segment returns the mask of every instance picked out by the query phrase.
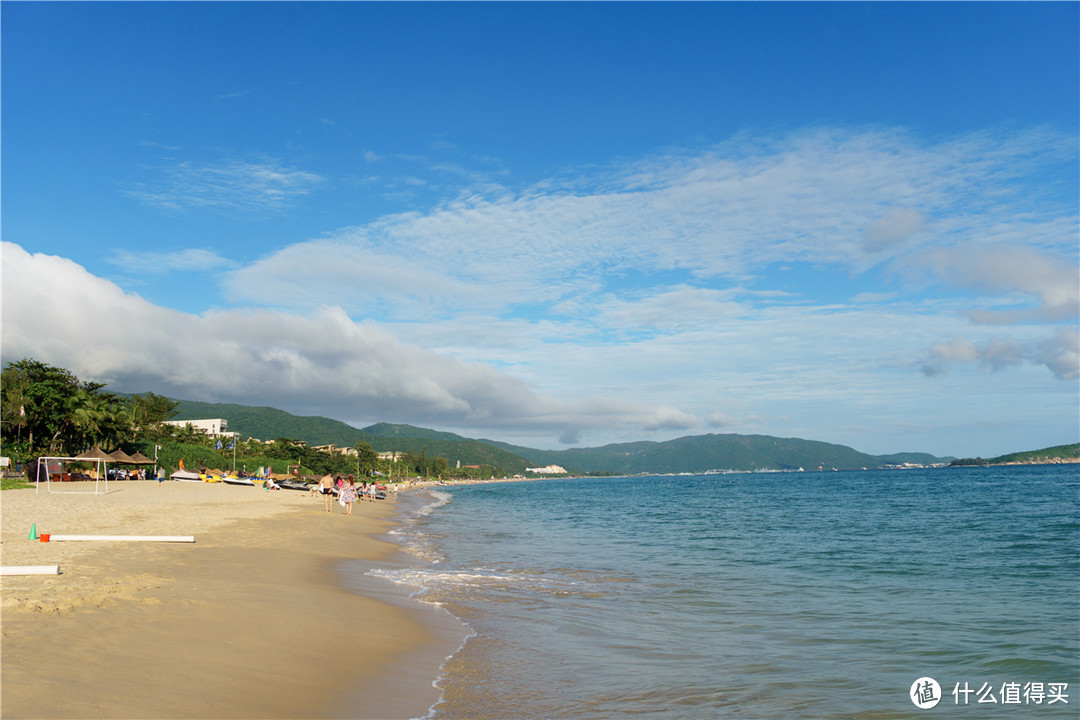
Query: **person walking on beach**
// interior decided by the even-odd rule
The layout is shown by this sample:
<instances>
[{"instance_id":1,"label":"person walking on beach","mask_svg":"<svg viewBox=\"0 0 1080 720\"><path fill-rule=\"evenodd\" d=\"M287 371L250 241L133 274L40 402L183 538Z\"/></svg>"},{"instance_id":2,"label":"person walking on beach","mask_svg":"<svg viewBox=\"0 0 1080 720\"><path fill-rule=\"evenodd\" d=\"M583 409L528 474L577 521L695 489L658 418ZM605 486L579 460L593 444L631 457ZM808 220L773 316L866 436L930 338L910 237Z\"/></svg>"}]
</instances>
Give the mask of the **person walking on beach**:
<instances>
[{"instance_id":1,"label":"person walking on beach","mask_svg":"<svg viewBox=\"0 0 1080 720\"><path fill-rule=\"evenodd\" d=\"M341 490L341 499L345 506L347 515L351 517L353 504L357 499L357 493L354 481L350 478L347 483L343 483Z\"/></svg>"},{"instance_id":2,"label":"person walking on beach","mask_svg":"<svg viewBox=\"0 0 1080 720\"><path fill-rule=\"evenodd\" d=\"M325 507L326 511L332 513L334 479L329 473L322 477L318 485L318 492L323 495Z\"/></svg>"}]
</instances>

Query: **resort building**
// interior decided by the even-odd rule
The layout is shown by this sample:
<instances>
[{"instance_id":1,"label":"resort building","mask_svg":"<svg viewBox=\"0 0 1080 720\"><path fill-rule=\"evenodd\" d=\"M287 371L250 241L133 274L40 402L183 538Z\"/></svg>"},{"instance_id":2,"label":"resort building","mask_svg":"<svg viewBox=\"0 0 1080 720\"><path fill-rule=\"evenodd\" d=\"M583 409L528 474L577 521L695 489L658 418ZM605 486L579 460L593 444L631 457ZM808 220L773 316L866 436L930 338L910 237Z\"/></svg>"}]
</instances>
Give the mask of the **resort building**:
<instances>
[{"instance_id":1,"label":"resort building","mask_svg":"<svg viewBox=\"0 0 1080 720\"><path fill-rule=\"evenodd\" d=\"M236 437L237 433L227 431L227 420L218 418L216 419L176 420L163 421L166 424L182 427L190 425L192 428L212 437Z\"/></svg>"},{"instance_id":2,"label":"resort building","mask_svg":"<svg viewBox=\"0 0 1080 720\"><path fill-rule=\"evenodd\" d=\"M533 468L526 468L526 473L543 474L566 474L567 472L563 467L554 464L543 467Z\"/></svg>"},{"instance_id":3,"label":"resort building","mask_svg":"<svg viewBox=\"0 0 1080 720\"><path fill-rule=\"evenodd\" d=\"M332 455L358 456L358 450L354 447L344 447L336 446L332 444L327 444L329 445L316 446L312 449Z\"/></svg>"}]
</instances>

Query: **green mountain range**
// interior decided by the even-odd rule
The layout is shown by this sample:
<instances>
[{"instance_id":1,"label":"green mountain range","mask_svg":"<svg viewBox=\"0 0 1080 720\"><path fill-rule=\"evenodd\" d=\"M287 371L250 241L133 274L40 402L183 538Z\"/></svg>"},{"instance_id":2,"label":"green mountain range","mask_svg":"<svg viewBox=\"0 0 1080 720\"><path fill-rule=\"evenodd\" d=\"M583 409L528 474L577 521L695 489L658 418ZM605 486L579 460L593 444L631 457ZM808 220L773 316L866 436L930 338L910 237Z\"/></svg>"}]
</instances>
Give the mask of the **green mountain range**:
<instances>
[{"instance_id":1,"label":"green mountain range","mask_svg":"<svg viewBox=\"0 0 1080 720\"><path fill-rule=\"evenodd\" d=\"M445 457L451 466L486 465L501 469L501 474L523 474L527 468L533 466L526 458L482 440L470 439L450 433L431 430L405 425L379 423L360 430L360 438L378 452L403 451L416 455L423 453L429 457Z\"/></svg>"},{"instance_id":2,"label":"green mountain range","mask_svg":"<svg viewBox=\"0 0 1080 720\"><path fill-rule=\"evenodd\" d=\"M884 456L867 455L845 446L795 438L782 438L760 435L710 434L659 442L646 441L552 451L534 449L491 440L473 439L450 433L400 424L379 423L362 429L329 418L296 416L274 408L187 401L179 401L175 419L225 418L229 431L270 441L282 436L316 445L354 446L358 442L367 442L376 452L400 451L447 459L451 465L489 465L502 474L519 474L527 468L557 464L572 473L638 474L643 473L692 473L713 470L841 470L882 467L902 463L946 463L954 458L939 458L923 453L906 453Z\"/></svg>"},{"instance_id":3,"label":"green mountain range","mask_svg":"<svg viewBox=\"0 0 1080 720\"><path fill-rule=\"evenodd\" d=\"M782 438L760 435L708 434L660 442L645 441L607 445L595 448L579 448L556 451L538 451L520 447L501 445L507 449L539 463L579 468L586 472L612 472L620 474L648 473L690 473L724 469L737 470L840 470L884 467L892 461L859 452L845 446L794 438Z\"/></svg>"}]
</instances>

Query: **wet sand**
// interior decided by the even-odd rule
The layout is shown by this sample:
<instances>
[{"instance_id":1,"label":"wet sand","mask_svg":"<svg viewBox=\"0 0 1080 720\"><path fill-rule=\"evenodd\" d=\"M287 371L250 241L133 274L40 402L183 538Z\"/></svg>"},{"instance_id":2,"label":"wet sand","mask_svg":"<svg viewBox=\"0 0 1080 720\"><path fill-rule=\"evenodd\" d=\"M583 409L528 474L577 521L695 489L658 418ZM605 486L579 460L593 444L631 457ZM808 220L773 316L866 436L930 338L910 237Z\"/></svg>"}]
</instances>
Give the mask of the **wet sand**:
<instances>
[{"instance_id":1,"label":"wet sand","mask_svg":"<svg viewBox=\"0 0 1080 720\"><path fill-rule=\"evenodd\" d=\"M4 576L0 581L2 640L0 646L0 713L5 718L421 718L439 694L431 685L443 660L461 644L463 628L440 610L358 594L343 587L338 567L347 558L380 562L395 556L398 547L376 537L392 526L396 502L357 503L351 518L335 502L333 514L325 513L323 500L297 491L169 481L110 483L108 494L95 496L11 490L0 493L3 523L0 557L4 566L60 564L60 575ZM37 542L27 538L33 523L39 534L195 535L195 543Z\"/></svg>"}]
</instances>

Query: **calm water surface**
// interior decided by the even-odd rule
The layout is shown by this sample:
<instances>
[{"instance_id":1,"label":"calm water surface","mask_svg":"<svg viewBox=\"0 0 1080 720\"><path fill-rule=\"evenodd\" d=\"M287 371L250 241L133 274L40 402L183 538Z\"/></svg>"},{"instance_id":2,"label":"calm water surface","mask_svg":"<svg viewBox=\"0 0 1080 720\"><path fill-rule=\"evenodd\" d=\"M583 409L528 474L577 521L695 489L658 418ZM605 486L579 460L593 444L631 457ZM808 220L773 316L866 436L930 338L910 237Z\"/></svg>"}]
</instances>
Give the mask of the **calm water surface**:
<instances>
[{"instance_id":1,"label":"calm water surface","mask_svg":"<svg viewBox=\"0 0 1080 720\"><path fill-rule=\"evenodd\" d=\"M583 479L455 487L403 500L409 517L395 535L415 556L415 566L372 571L414 590L418 600L440 603L474 633L444 667L442 700L428 714L434 720L534 718L923 718L927 717L1076 718L1080 711L1080 467L1029 467ZM921 711L908 697L913 681L932 676L941 686L940 705ZM1068 705L1052 695L1051 682L1067 695Z\"/></svg>"}]
</instances>

